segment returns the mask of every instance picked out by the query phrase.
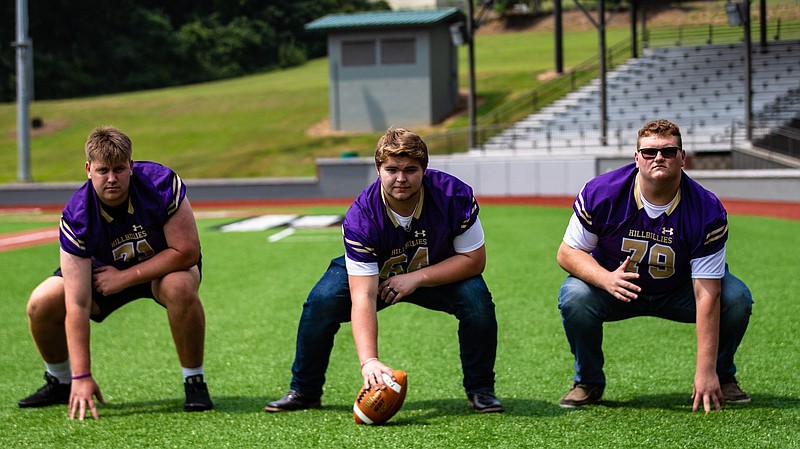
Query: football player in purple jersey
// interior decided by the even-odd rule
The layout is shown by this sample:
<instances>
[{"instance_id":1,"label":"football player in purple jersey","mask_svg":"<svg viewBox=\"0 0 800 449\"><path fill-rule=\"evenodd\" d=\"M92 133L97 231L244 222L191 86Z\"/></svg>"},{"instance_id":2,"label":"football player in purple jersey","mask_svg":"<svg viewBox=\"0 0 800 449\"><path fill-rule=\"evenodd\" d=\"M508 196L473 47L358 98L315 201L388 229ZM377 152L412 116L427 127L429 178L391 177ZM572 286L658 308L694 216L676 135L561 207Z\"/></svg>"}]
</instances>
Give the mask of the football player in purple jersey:
<instances>
[{"instance_id":1,"label":"football player in purple jersey","mask_svg":"<svg viewBox=\"0 0 800 449\"><path fill-rule=\"evenodd\" d=\"M749 402L750 398L737 384L734 356L747 328L752 307L751 293L744 283L729 272L725 258L728 233L726 210L715 195L690 178L683 170L686 159L678 126L665 119L647 122L639 131L634 162L590 180L579 193L573 206L574 212L557 253L558 263L569 275L560 289L559 302L563 325L571 351L575 357L573 387L559 402L563 408L573 408L595 403L601 399L606 383L602 345L603 323L641 316L653 316L680 322L696 323L697 354L692 396L692 410L720 410L725 402Z\"/></svg>"},{"instance_id":2,"label":"football player in purple jersey","mask_svg":"<svg viewBox=\"0 0 800 449\"><path fill-rule=\"evenodd\" d=\"M62 213L60 227L60 267L33 290L27 306L30 330L46 366L46 384L31 396L19 401L19 407L39 407L57 404L69 404L69 417L84 420L88 410L98 420L98 413L95 399L104 404L103 396L92 374L90 351L90 320L100 322L124 304L142 297L152 298L165 308L183 372L186 411L201 411L213 408L204 378L203 364L205 329L204 311L198 295L201 278L201 258L199 238L194 216L181 178L170 169L154 162L133 161L131 139L113 127L98 127L90 134L85 145L87 182L71 196Z\"/></svg>"},{"instance_id":3,"label":"football player in purple jersey","mask_svg":"<svg viewBox=\"0 0 800 449\"><path fill-rule=\"evenodd\" d=\"M392 376L392 369L379 359L377 312L391 305L406 302L453 315L460 321L458 333L464 384L468 406L479 412L503 412L503 406L494 393L494 369L497 341L497 325L492 298L482 276L486 260L483 231L478 216L479 208L470 186L451 175L428 168L428 147L418 135L405 129L389 129L378 142L374 158L378 179L361 193L347 211L343 225L345 255L332 260L328 269L312 290L304 304L298 330L290 390L284 397L267 405L265 411L277 412L319 407L327 368L336 333L343 322L352 321L352 330L364 385L385 388L381 374Z\"/></svg>"}]
</instances>

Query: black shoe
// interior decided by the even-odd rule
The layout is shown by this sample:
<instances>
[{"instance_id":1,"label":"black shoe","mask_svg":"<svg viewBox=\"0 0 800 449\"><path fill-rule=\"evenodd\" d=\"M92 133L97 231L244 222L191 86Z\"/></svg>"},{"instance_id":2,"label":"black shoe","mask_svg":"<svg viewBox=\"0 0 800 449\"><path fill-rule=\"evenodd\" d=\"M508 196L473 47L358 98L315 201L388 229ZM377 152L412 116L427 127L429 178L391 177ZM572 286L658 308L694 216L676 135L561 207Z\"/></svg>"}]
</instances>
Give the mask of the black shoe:
<instances>
[{"instance_id":1,"label":"black shoe","mask_svg":"<svg viewBox=\"0 0 800 449\"><path fill-rule=\"evenodd\" d=\"M468 406L476 411L480 413L500 413L504 412L504 408L493 392L478 392L473 394L468 394Z\"/></svg>"},{"instance_id":2,"label":"black shoe","mask_svg":"<svg viewBox=\"0 0 800 449\"><path fill-rule=\"evenodd\" d=\"M202 374L192 376L187 377L184 384L185 390L186 400L184 404L184 411L190 412L211 410L213 406L204 378Z\"/></svg>"},{"instance_id":3,"label":"black shoe","mask_svg":"<svg viewBox=\"0 0 800 449\"><path fill-rule=\"evenodd\" d=\"M263 409L268 412L282 412L299 410L313 408L318 408L322 405L319 397L314 398L306 396L294 390L289 390L281 399L268 403L268 405Z\"/></svg>"},{"instance_id":4,"label":"black shoe","mask_svg":"<svg viewBox=\"0 0 800 449\"><path fill-rule=\"evenodd\" d=\"M46 381L45 385L38 389L35 393L28 397L19 401L18 404L20 408L42 407L59 404L67 404L69 400L71 388L71 384L61 384L54 376L45 371L44 376Z\"/></svg>"}]
</instances>

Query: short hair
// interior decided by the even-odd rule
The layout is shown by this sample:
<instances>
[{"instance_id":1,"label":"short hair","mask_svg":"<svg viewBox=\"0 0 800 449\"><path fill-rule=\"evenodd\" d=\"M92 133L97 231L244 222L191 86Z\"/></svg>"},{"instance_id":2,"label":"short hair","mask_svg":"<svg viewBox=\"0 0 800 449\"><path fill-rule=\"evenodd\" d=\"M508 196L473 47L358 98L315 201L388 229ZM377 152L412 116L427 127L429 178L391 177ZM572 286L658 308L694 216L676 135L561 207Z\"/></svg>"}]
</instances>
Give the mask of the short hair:
<instances>
[{"instance_id":1,"label":"short hair","mask_svg":"<svg viewBox=\"0 0 800 449\"><path fill-rule=\"evenodd\" d=\"M637 150L640 149L640 142L643 137L656 136L666 137L667 136L676 136L678 139L678 147L682 149L682 139L679 127L675 124L665 119L657 119L645 123L642 128L638 131L637 146Z\"/></svg>"},{"instance_id":2,"label":"short hair","mask_svg":"<svg viewBox=\"0 0 800 449\"><path fill-rule=\"evenodd\" d=\"M85 145L86 159L87 162L99 161L108 162L126 162L132 159L132 144L131 140L127 135L115 128L110 126L101 126L94 129L88 137Z\"/></svg>"},{"instance_id":3,"label":"short hair","mask_svg":"<svg viewBox=\"0 0 800 449\"><path fill-rule=\"evenodd\" d=\"M429 159L427 146L420 136L413 132L403 128L390 128L386 132L378 141L375 154L375 162L377 166L381 165L390 157L407 157L415 160L419 162L424 170L427 168Z\"/></svg>"}]
</instances>

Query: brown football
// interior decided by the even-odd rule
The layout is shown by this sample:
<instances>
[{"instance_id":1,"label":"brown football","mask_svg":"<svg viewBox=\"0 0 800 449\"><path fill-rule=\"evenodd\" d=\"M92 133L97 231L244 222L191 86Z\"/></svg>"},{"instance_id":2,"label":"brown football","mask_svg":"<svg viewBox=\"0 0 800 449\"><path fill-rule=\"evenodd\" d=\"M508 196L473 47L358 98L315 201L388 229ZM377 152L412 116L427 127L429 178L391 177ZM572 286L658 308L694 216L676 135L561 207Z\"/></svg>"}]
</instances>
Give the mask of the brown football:
<instances>
[{"instance_id":1,"label":"brown football","mask_svg":"<svg viewBox=\"0 0 800 449\"><path fill-rule=\"evenodd\" d=\"M386 388L382 390L371 387L367 388L362 387L357 396L353 408L354 421L358 424L378 425L386 422L397 413L402 406L407 393L407 375L405 371L399 370L392 370L397 381L393 381L387 374L383 374L383 378Z\"/></svg>"}]
</instances>

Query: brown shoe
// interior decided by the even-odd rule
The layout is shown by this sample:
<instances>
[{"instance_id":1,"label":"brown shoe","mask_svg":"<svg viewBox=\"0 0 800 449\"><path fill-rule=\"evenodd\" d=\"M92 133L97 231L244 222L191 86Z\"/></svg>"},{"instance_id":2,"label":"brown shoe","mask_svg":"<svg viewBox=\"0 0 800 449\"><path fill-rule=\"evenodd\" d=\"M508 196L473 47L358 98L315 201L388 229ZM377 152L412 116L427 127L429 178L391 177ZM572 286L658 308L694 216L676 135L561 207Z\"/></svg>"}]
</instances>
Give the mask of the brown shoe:
<instances>
[{"instance_id":1,"label":"brown shoe","mask_svg":"<svg viewBox=\"0 0 800 449\"><path fill-rule=\"evenodd\" d=\"M563 408L575 408L596 403L600 400L604 391L604 385L596 384L590 384L574 383L570 391L559 401L559 406Z\"/></svg>"},{"instance_id":2,"label":"brown shoe","mask_svg":"<svg viewBox=\"0 0 800 449\"><path fill-rule=\"evenodd\" d=\"M728 383L722 384L721 387L724 403L749 403L751 400L750 396L739 388L737 381L734 378L733 381Z\"/></svg>"}]
</instances>

